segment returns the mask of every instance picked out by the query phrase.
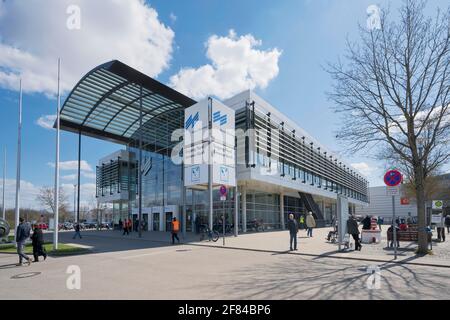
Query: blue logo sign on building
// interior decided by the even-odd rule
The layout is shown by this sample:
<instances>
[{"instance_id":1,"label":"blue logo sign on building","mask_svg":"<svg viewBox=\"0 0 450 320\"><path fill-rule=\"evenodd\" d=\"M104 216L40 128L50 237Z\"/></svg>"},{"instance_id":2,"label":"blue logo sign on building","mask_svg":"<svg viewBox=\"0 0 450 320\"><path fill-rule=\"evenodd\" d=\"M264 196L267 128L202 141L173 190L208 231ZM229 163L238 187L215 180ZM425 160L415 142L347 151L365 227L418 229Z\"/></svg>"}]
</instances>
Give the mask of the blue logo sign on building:
<instances>
[{"instance_id":1,"label":"blue logo sign on building","mask_svg":"<svg viewBox=\"0 0 450 320\"><path fill-rule=\"evenodd\" d=\"M213 113L213 122L215 123L219 123L220 125L221 126L226 124L228 119L227 115L221 115L221 112L219 111Z\"/></svg>"},{"instance_id":2,"label":"blue logo sign on building","mask_svg":"<svg viewBox=\"0 0 450 320\"><path fill-rule=\"evenodd\" d=\"M222 167L224 166L220 167L220 181L224 182L228 182L229 180L229 169L226 167Z\"/></svg>"},{"instance_id":3,"label":"blue logo sign on building","mask_svg":"<svg viewBox=\"0 0 450 320\"><path fill-rule=\"evenodd\" d=\"M200 167L198 166L196 166L191 168L191 181L199 181L200 179Z\"/></svg>"},{"instance_id":4,"label":"blue logo sign on building","mask_svg":"<svg viewBox=\"0 0 450 320\"><path fill-rule=\"evenodd\" d=\"M194 115L190 115L188 119L186 121L185 125L185 129L189 129L190 127L194 128L196 123L199 121L199 112L198 112Z\"/></svg>"}]
</instances>

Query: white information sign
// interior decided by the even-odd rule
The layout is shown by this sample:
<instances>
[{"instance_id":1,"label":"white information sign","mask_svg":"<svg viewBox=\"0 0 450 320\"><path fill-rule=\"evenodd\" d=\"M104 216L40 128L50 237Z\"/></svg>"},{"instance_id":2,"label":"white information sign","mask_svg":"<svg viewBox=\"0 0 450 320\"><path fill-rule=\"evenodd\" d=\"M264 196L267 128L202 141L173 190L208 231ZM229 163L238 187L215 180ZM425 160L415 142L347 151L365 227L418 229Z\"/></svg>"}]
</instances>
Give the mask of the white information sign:
<instances>
[{"instance_id":1,"label":"white information sign","mask_svg":"<svg viewBox=\"0 0 450 320\"><path fill-rule=\"evenodd\" d=\"M386 195L391 196L398 196L400 193L399 187L397 186L395 187L386 187Z\"/></svg>"},{"instance_id":2,"label":"white information sign","mask_svg":"<svg viewBox=\"0 0 450 320\"><path fill-rule=\"evenodd\" d=\"M440 225L442 222L442 215L440 214L432 214L431 221L432 224L435 224Z\"/></svg>"},{"instance_id":3,"label":"white information sign","mask_svg":"<svg viewBox=\"0 0 450 320\"><path fill-rule=\"evenodd\" d=\"M435 210L442 210L443 208L443 201L441 200L433 200L432 203L432 209Z\"/></svg>"}]
</instances>

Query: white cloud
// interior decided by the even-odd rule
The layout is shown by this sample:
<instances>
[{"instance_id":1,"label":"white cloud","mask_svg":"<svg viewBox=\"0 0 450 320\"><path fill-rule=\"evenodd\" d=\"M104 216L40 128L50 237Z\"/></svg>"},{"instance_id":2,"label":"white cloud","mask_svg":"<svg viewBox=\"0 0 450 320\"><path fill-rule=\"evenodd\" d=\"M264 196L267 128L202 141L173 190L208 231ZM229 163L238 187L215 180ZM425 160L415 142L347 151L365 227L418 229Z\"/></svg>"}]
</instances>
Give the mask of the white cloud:
<instances>
[{"instance_id":1,"label":"white cloud","mask_svg":"<svg viewBox=\"0 0 450 320\"><path fill-rule=\"evenodd\" d=\"M20 199L19 203L21 208L40 209L40 205L36 203L36 197L39 192L39 188L30 182L21 179L20 188ZM5 179L5 204L6 208L15 208L16 183L16 179ZM3 187L0 183L0 195L3 191Z\"/></svg>"},{"instance_id":2,"label":"white cloud","mask_svg":"<svg viewBox=\"0 0 450 320\"><path fill-rule=\"evenodd\" d=\"M80 189L80 208L85 207L91 207L95 206L94 202L96 201L95 199L96 189L96 185L91 183L84 183L86 184L81 184ZM68 204L69 202L71 208L73 209L74 184L61 184L61 188L64 190L65 194L69 196L69 199Z\"/></svg>"},{"instance_id":3,"label":"white cloud","mask_svg":"<svg viewBox=\"0 0 450 320\"><path fill-rule=\"evenodd\" d=\"M228 36L221 37L214 35L209 38L206 44L207 50L207 57L211 60L211 64L204 65L196 69L192 68L185 68L180 71L170 79L170 85L181 92L196 99L200 99L210 95L214 95L222 99L228 98L235 94L248 89L262 88L266 88L271 80L275 78L279 72L278 62L282 52L276 48L267 51L255 49L255 47L261 46L262 42L256 39L250 34L238 37L234 31L230 30Z\"/></svg>"},{"instance_id":4,"label":"white cloud","mask_svg":"<svg viewBox=\"0 0 450 320\"><path fill-rule=\"evenodd\" d=\"M21 180L20 197L20 207L23 209L28 208L38 210L45 209L36 199L40 189L43 186L38 186L28 181ZM80 191L80 202L81 206L88 206L92 207L95 196L96 186L92 183L81 184ZM16 186L15 179L5 179L5 201L7 210L15 207L15 191ZM68 203L70 208L73 208L73 199L74 189L73 184L61 184L61 186L68 198ZM2 192L2 184L0 184L0 195Z\"/></svg>"},{"instance_id":5,"label":"white cloud","mask_svg":"<svg viewBox=\"0 0 450 320\"><path fill-rule=\"evenodd\" d=\"M61 84L64 91L70 90L83 75L97 65L115 59L122 61L150 76L155 77L168 67L171 58L174 32L159 21L157 12L142 0L115 1L105 0L48 0L44 1L0 1L0 87L17 90L19 77L23 78L24 92L39 92L54 96L57 86L57 58L62 57L62 71ZM70 30L67 26L67 20L72 16L66 12L70 4L80 7L80 29Z\"/></svg>"},{"instance_id":6,"label":"white cloud","mask_svg":"<svg viewBox=\"0 0 450 320\"><path fill-rule=\"evenodd\" d=\"M94 179L96 178L96 174L92 172L81 171L81 176L88 179ZM69 181L73 181L77 180L78 177L77 174L71 174L69 175L65 175L61 177L62 180ZM76 170L74 169L69 169L72 170ZM53 164L52 165L53 167Z\"/></svg>"},{"instance_id":7,"label":"white cloud","mask_svg":"<svg viewBox=\"0 0 450 320\"><path fill-rule=\"evenodd\" d=\"M77 177L77 175L75 174L71 174L69 175L65 175L60 178L63 180L68 181L72 181L76 179Z\"/></svg>"},{"instance_id":8,"label":"white cloud","mask_svg":"<svg viewBox=\"0 0 450 320\"><path fill-rule=\"evenodd\" d=\"M89 207L91 208L95 206L94 203L96 189L95 184L91 184L87 183L88 184L81 184L80 189L80 209L85 207ZM68 197L68 202L69 206L73 211L73 205L75 192L79 189L74 189L74 184L61 184L61 188L63 189L65 193Z\"/></svg>"},{"instance_id":9,"label":"white cloud","mask_svg":"<svg viewBox=\"0 0 450 320\"><path fill-rule=\"evenodd\" d=\"M56 119L56 115L47 115L45 116L41 116L36 122L36 124L45 129L51 130L52 129Z\"/></svg>"},{"instance_id":10,"label":"white cloud","mask_svg":"<svg viewBox=\"0 0 450 320\"><path fill-rule=\"evenodd\" d=\"M96 174L94 173L82 172L82 176L89 179L94 179L96 178Z\"/></svg>"},{"instance_id":11,"label":"white cloud","mask_svg":"<svg viewBox=\"0 0 450 320\"><path fill-rule=\"evenodd\" d=\"M415 118L415 122L414 124L416 134L420 129L420 128L424 127L424 122L432 126L432 127L436 125L439 119L442 119L441 124L441 128L446 125L450 124L450 105L448 105L443 111L443 106L439 106L432 109L431 108L418 112ZM394 119L398 122L390 121L389 126L392 134L397 134L401 133L401 129L406 132L408 131L406 119L404 115L400 115ZM401 127L400 129L399 124Z\"/></svg>"},{"instance_id":12,"label":"white cloud","mask_svg":"<svg viewBox=\"0 0 450 320\"><path fill-rule=\"evenodd\" d=\"M64 171L65 170L69 171L72 170L78 170L78 161L62 161L58 164L60 164L59 168ZM92 168L87 161L81 159L80 166L81 171L93 172L93 170ZM55 163L51 162L49 162L48 165L54 168L55 167Z\"/></svg>"},{"instance_id":13,"label":"white cloud","mask_svg":"<svg viewBox=\"0 0 450 320\"><path fill-rule=\"evenodd\" d=\"M350 165L367 177L377 170L377 168L375 167L370 166L368 163L364 162L359 162L361 163L353 163Z\"/></svg>"}]
</instances>

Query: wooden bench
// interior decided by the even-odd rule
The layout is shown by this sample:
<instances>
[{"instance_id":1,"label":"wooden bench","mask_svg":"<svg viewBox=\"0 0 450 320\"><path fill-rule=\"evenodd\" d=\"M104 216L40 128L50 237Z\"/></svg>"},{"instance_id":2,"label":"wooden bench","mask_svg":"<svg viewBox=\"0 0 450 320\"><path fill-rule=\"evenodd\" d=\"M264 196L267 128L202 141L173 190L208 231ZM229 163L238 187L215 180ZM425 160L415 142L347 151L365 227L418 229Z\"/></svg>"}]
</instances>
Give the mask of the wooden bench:
<instances>
[{"instance_id":1,"label":"wooden bench","mask_svg":"<svg viewBox=\"0 0 450 320\"><path fill-rule=\"evenodd\" d=\"M406 242L406 241L410 242L414 241L418 241L418 236L419 232L416 230L412 230L402 231L398 230L397 233L397 240L402 242ZM393 232L388 230L387 235L388 243L393 240ZM428 233L428 242L431 242L431 233Z\"/></svg>"}]
</instances>

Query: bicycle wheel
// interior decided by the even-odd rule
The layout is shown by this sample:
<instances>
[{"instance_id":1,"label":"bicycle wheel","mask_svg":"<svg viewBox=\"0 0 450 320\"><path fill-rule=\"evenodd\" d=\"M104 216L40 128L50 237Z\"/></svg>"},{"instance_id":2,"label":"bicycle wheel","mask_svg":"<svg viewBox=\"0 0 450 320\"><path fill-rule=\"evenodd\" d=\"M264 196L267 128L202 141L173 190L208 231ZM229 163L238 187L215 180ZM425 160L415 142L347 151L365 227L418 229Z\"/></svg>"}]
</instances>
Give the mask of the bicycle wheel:
<instances>
[{"instance_id":1,"label":"bicycle wheel","mask_svg":"<svg viewBox=\"0 0 450 320\"><path fill-rule=\"evenodd\" d=\"M213 231L212 234L212 240L213 242L217 242L220 236L218 232L217 231Z\"/></svg>"}]
</instances>

